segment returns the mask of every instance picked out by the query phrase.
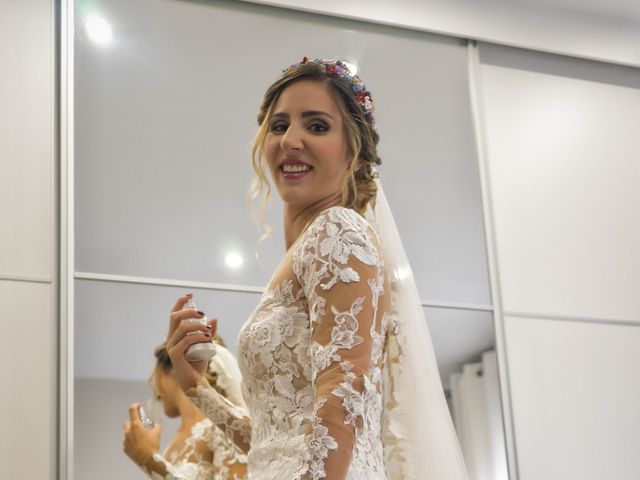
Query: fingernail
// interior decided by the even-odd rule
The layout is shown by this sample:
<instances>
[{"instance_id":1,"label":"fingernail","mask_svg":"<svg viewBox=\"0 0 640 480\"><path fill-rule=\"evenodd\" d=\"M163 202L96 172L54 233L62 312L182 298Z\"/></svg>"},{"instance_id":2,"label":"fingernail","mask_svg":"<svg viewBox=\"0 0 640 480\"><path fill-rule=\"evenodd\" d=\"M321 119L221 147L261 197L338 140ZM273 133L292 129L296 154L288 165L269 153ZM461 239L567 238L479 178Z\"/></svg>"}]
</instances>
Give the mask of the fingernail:
<instances>
[{"instance_id":1,"label":"fingernail","mask_svg":"<svg viewBox=\"0 0 640 480\"><path fill-rule=\"evenodd\" d=\"M205 333L205 337L210 338L211 336L211 334L209 333Z\"/></svg>"},{"instance_id":2,"label":"fingernail","mask_svg":"<svg viewBox=\"0 0 640 480\"><path fill-rule=\"evenodd\" d=\"M193 293L192 292L188 292L184 294L186 295L185 296L189 297L193 296Z\"/></svg>"},{"instance_id":3,"label":"fingernail","mask_svg":"<svg viewBox=\"0 0 640 480\"><path fill-rule=\"evenodd\" d=\"M212 327L209 325L205 325L205 327L209 330L211 330Z\"/></svg>"},{"instance_id":4,"label":"fingernail","mask_svg":"<svg viewBox=\"0 0 640 480\"><path fill-rule=\"evenodd\" d=\"M197 313L200 315L204 316L206 314L203 312L198 310Z\"/></svg>"}]
</instances>

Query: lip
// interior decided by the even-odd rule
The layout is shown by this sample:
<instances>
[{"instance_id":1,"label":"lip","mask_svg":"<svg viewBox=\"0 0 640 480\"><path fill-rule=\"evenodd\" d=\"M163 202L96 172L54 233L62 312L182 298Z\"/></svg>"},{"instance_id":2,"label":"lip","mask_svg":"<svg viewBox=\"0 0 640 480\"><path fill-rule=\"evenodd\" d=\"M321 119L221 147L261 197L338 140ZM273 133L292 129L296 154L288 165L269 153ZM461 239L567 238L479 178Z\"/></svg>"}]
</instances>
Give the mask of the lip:
<instances>
[{"instance_id":1,"label":"lip","mask_svg":"<svg viewBox=\"0 0 640 480\"><path fill-rule=\"evenodd\" d=\"M284 158L280 163L278 169L283 177L290 180L295 180L300 179L308 175L313 169L311 165L301 160L293 158ZM309 170L300 172L284 172L282 169L284 165L303 165L309 167Z\"/></svg>"}]
</instances>

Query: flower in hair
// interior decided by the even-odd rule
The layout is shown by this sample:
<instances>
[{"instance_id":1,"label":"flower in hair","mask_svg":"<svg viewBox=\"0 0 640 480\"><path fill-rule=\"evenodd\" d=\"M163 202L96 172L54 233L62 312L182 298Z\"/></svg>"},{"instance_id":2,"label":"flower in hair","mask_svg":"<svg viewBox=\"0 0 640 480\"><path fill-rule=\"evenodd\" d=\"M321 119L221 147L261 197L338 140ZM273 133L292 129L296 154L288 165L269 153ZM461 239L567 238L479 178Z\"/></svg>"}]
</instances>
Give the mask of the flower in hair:
<instances>
[{"instance_id":1,"label":"flower in hair","mask_svg":"<svg viewBox=\"0 0 640 480\"><path fill-rule=\"evenodd\" d=\"M309 63L324 66L326 72L329 77L336 78L340 78L348 81L351 85L354 96L357 102L362 108L366 117L370 119L371 123L375 126L374 119L374 105L371 93L366 87L361 78L355 74L352 74L347 64L338 60L315 59L311 61L308 57L304 56L301 62L292 65L287 69L283 70L283 73L287 73L288 71L296 68L301 65Z\"/></svg>"}]
</instances>

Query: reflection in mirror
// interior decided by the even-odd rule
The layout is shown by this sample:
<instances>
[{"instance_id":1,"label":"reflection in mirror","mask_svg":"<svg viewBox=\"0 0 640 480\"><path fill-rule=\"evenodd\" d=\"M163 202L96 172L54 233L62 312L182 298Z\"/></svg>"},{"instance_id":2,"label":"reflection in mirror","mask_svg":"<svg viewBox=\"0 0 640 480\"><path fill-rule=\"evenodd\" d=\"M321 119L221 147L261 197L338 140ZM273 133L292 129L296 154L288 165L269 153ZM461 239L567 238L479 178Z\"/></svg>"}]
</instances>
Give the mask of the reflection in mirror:
<instances>
[{"instance_id":1,"label":"reflection in mirror","mask_svg":"<svg viewBox=\"0 0 640 480\"><path fill-rule=\"evenodd\" d=\"M282 204L274 188L265 219L274 232L264 243L246 208L246 193L254 175L249 151L257 130L256 117L265 90L280 74L282 69L303 58L343 58L358 69L374 95L382 181L416 280L421 307L428 322L439 372L471 479L507 479L504 449L481 199L467 79L466 45L458 39L230 1L108 0L76 3L75 78L75 222L75 437L74 468L76 478L144 478L144 473L123 454L123 428L131 405L158 395L154 349L165 340L171 308L182 294L193 291L199 309L218 321L218 332L234 355L240 329L259 303L263 291L286 252ZM161 414L162 432L157 452L170 455L186 424ZM413 61L399 65L398 51ZM147 381L152 374L154 389Z\"/></svg>"}]
</instances>

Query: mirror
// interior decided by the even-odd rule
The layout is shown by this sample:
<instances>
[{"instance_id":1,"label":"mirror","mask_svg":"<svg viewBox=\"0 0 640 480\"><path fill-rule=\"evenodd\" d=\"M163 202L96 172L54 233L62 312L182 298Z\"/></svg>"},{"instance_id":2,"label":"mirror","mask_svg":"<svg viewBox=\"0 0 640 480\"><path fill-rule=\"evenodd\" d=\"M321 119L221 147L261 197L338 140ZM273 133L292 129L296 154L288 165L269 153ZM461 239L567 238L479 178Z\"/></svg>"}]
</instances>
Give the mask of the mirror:
<instances>
[{"instance_id":1,"label":"mirror","mask_svg":"<svg viewBox=\"0 0 640 480\"><path fill-rule=\"evenodd\" d=\"M253 176L249 150L257 128L256 115L265 89L285 67L303 58L340 57L356 65L375 98L385 190L411 262L430 329L442 379L472 480L483 478L507 479L481 196L467 75L467 49L464 40L234 1L134 0L77 1L75 16L75 330L74 469L76 479L145 478L122 451L122 424L132 401L144 402L151 394L147 380L154 367L153 348L164 340L169 310L179 295L193 290L199 308L220 319L219 332L233 353L239 330L257 304L262 290L284 253L280 200L274 197L266 216L275 233L258 246L259 234L246 208L246 193ZM163 448L176 430L178 422L164 419Z\"/></svg>"}]
</instances>

